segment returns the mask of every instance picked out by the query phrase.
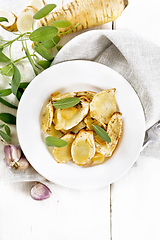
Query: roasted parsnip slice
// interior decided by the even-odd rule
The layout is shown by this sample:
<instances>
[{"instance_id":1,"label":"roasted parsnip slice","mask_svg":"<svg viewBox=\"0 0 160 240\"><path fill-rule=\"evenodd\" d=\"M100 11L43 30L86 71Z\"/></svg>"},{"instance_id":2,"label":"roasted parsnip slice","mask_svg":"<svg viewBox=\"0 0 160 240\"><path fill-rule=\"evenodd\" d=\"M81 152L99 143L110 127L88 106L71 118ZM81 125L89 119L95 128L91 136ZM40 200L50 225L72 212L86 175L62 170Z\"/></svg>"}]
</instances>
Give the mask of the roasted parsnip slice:
<instances>
[{"instance_id":1,"label":"roasted parsnip slice","mask_svg":"<svg viewBox=\"0 0 160 240\"><path fill-rule=\"evenodd\" d=\"M92 101L90 105L90 116L95 119L102 123L107 124L111 116L117 109L117 105L115 97L115 93L116 89L114 88L110 89L104 90L98 93L94 96Z\"/></svg>"},{"instance_id":2,"label":"roasted parsnip slice","mask_svg":"<svg viewBox=\"0 0 160 240\"><path fill-rule=\"evenodd\" d=\"M43 113L42 118L42 130L45 132L49 131L51 127L53 119L54 111L51 101L50 101L46 107Z\"/></svg>"},{"instance_id":3,"label":"roasted parsnip slice","mask_svg":"<svg viewBox=\"0 0 160 240\"><path fill-rule=\"evenodd\" d=\"M102 154L106 157L110 157L113 153L121 137L122 133L122 124L123 126L122 119L122 113L118 112L115 112L111 117L108 123L107 130L107 132L111 139L111 141L110 143L106 142L103 140L100 141L99 135L96 139L96 136L95 139L96 151Z\"/></svg>"},{"instance_id":4,"label":"roasted parsnip slice","mask_svg":"<svg viewBox=\"0 0 160 240\"><path fill-rule=\"evenodd\" d=\"M71 153L73 160L76 164L80 166L87 165L92 163L91 158L94 156L95 152L95 143L94 138L93 131L89 131L82 129L77 135L72 144L71 149Z\"/></svg>"},{"instance_id":5,"label":"roasted parsnip slice","mask_svg":"<svg viewBox=\"0 0 160 240\"><path fill-rule=\"evenodd\" d=\"M71 146L73 141L75 137L75 134L69 133L68 133L62 137L60 138L64 140L69 144L67 146L59 148L55 147L53 149L52 154L55 160L59 163L65 163L72 159L71 152Z\"/></svg>"}]
</instances>

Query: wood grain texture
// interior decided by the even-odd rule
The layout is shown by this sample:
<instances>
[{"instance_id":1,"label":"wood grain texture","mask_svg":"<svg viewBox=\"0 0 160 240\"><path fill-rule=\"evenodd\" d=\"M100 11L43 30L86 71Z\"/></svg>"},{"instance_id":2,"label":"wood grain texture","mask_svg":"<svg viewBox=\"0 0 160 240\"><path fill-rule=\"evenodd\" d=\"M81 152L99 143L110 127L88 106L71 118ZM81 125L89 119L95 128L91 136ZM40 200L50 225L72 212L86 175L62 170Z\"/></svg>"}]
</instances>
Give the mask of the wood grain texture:
<instances>
[{"instance_id":1,"label":"wood grain texture","mask_svg":"<svg viewBox=\"0 0 160 240\"><path fill-rule=\"evenodd\" d=\"M3 143L0 143L0 190L1 194L0 203L0 240L7 240L11 239L22 240L45 240L43 239L52 240L82 240L80 239L86 240L90 239L95 240L100 239L105 240L110 238L110 188L106 187L101 189L89 191L81 191L65 188L49 183L47 183L52 192L52 196L48 199L44 201L35 201L30 196L30 188L35 183L28 183L24 182L18 183L7 183L4 181L5 165L3 161L4 155ZM25 0L17 1L16 3L10 0L1 2L0 6L14 12L17 15L25 8L27 4ZM25 62L24 64L17 66L21 68L22 74L22 80L27 81L35 77L29 65ZM15 45L13 49L13 58L15 59L21 56L22 47ZM11 33L9 33L0 28L0 36L7 39L12 38ZM0 112L9 112L16 115L16 110L11 110L1 104L0 105ZM14 136L13 144L18 144L18 140L16 136L16 129L13 125L12 130L12 136ZM0 89L9 86L0 75ZM59 0L54 1L58 8L62 6L63 1ZM13 95L11 100L15 105L17 102ZM51 0L47 0L46 3L54 3ZM70 40L63 38L64 43Z\"/></svg>"}]
</instances>

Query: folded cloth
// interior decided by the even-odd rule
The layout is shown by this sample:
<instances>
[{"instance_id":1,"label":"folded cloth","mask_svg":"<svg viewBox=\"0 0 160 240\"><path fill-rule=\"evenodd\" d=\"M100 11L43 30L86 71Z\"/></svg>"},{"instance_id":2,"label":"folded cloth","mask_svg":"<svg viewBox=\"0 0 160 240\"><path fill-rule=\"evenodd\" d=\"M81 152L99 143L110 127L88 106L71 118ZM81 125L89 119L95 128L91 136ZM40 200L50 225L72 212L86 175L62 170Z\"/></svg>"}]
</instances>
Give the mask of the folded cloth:
<instances>
[{"instance_id":1,"label":"folded cloth","mask_svg":"<svg viewBox=\"0 0 160 240\"><path fill-rule=\"evenodd\" d=\"M128 31L108 30L90 30L75 37L66 44L56 56L52 64L53 65L61 62L79 59L94 61L105 65L113 69L123 76L131 85L138 95L144 110L146 122L146 129L156 122L160 117L159 105L160 101L160 47L146 40L132 32ZM10 179L17 181L40 181L45 179L33 171L28 169L22 173L16 172L13 173L7 170L7 181ZM143 150L141 154L154 157L159 159L160 153L160 142L158 143L151 143ZM136 113L137 112L133 112L133 118ZM135 128L136 132L136 126L130 126ZM138 138L138 131L137 136Z\"/></svg>"},{"instance_id":2,"label":"folded cloth","mask_svg":"<svg viewBox=\"0 0 160 240\"><path fill-rule=\"evenodd\" d=\"M92 30L78 36L74 38L65 45L57 55L52 63L55 64L66 61L79 59L86 60L94 61L105 65L113 69L123 76L131 85L134 89L139 97L144 110L146 123L146 129L148 128L158 120L160 119L160 113L159 109L160 99L160 47L149 41L134 33L129 31L109 30ZM141 154L154 157L159 158L160 154L160 142L158 143L151 143L143 150ZM137 114L133 112L133 119L135 114ZM136 126L132 126L136 130ZM138 138L138 132L137 135Z\"/></svg>"}]
</instances>

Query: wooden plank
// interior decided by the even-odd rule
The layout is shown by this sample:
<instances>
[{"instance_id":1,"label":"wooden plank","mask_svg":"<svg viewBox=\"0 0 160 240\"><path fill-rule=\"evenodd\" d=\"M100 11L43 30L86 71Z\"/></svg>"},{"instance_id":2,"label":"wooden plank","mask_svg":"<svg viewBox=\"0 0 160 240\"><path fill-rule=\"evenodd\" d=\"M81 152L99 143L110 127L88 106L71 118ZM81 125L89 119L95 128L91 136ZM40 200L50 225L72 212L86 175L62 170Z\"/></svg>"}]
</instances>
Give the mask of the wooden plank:
<instances>
[{"instance_id":1,"label":"wooden plank","mask_svg":"<svg viewBox=\"0 0 160 240\"><path fill-rule=\"evenodd\" d=\"M88 191L81 191L64 188L60 186L48 183L47 184L52 191L52 195L50 199L43 201L35 201L30 196L30 190L32 183L27 183L23 182L19 183L5 183L4 178L5 166L2 160L4 158L3 145L0 143L0 190L1 194L0 203L0 239L6 240L11 239L22 240L36 240L34 239L43 240L45 239L50 240L64 240L68 239L73 240L86 240L90 239L95 240L100 239L105 240L110 238L110 189L108 186L101 189ZM2 1L0 6L12 11L18 15L26 6L26 0L17 1L15 6L15 2L11 0ZM0 103L0 111L3 112L8 111L14 114L16 114L15 110L9 110ZM8 38L11 34L5 31L0 28L0 36ZM16 137L16 131L15 127L12 127L12 133L15 137L13 142L18 145L18 140ZM4 80L0 75L0 87L8 87ZM57 0L53 2L56 3L58 7L62 7L63 0ZM13 49L14 58L19 54L16 49ZM46 0L46 3L54 3L50 0ZM27 75L24 74L24 80Z\"/></svg>"},{"instance_id":2,"label":"wooden plank","mask_svg":"<svg viewBox=\"0 0 160 240\"><path fill-rule=\"evenodd\" d=\"M128 240L139 240L144 239L148 240L153 239L160 239L159 225L160 207L160 196L159 192L160 174L160 160L144 157L140 157L138 160L136 165L130 169L130 171L118 181L112 185L111 191L112 199L112 240L121 240L119 239Z\"/></svg>"}]
</instances>

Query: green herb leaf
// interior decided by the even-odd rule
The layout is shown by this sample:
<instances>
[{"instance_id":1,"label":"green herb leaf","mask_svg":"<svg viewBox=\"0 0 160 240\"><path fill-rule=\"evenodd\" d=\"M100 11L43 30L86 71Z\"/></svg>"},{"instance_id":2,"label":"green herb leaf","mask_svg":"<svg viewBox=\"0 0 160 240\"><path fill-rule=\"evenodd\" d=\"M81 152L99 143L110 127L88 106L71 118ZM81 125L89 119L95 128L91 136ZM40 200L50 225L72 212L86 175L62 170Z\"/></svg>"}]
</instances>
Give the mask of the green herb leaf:
<instances>
[{"instance_id":1,"label":"green herb leaf","mask_svg":"<svg viewBox=\"0 0 160 240\"><path fill-rule=\"evenodd\" d=\"M23 88L24 89L28 87L26 86L28 86L30 82L22 82L21 84L20 82L19 88Z\"/></svg>"},{"instance_id":2,"label":"green herb leaf","mask_svg":"<svg viewBox=\"0 0 160 240\"><path fill-rule=\"evenodd\" d=\"M63 46L60 46L60 45L56 47L59 52L61 50Z\"/></svg>"},{"instance_id":3,"label":"green herb leaf","mask_svg":"<svg viewBox=\"0 0 160 240\"><path fill-rule=\"evenodd\" d=\"M7 135L10 136L11 134L11 130L10 129L6 124L5 126L5 130Z\"/></svg>"},{"instance_id":4,"label":"green herb leaf","mask_svg":"<svg viewBox=\"0 0 160 240\"><path fill-rule=\"evenodd\" d=\"M55 36L55 37L46 41L42 42L42 44L45 48L50 49L56 46L56 44L60 41L60 37L59 36Z\"/></svg>"},{"instance_id":5,"label":"green herb leaf","mask_svg":"<svg viewBox=\"0 0 160 240\"><path fill-rule=\"evenodd\" d=\"M48 4L44 6L44 7L34 14L33 18L37 20L38 19L40 19L44 17L50 13L56 6L55 4Z\"/></svg>"},{"instance_id":6,"label":"green herb leaf","mask_svg":"<svg viewBox=\"0 0 160 240\"><path fill-rule=\"evenodd\" d=\"M4 22L9 22L7 18L3 17L0 17L0 22L6 21Z\"/></svg>"},{"instance_id":7,"label":"green herb leaf","mask_svg":"<svg viewBox=\"0 0 160 240\"><path fill-rule=\"evenodd\" d=\"M13 69L12 65L6 65L8 66L4 66L1 70L1 74L4 75L9 76L13 76Z\"/></svg>"},{"instance_id":8,"label":"green herb leaf","mask_svg":"<svg viewBox=\"0 0 160 240\"><path fill-rule=\"evenodd\" d=\"M0 120L6 123L16 125L16 117L13 115L9 113L0 113Z\"/></svg>"},{"instance_id":9,"label":"green herb leaf","mask_svg":"<svg viewBox=\"0 0 160 240\"><path fill-rule=\"evenodd\" d=\"M65 28L70 26L71 24L72 23L66 20L56 20L58 21L53 21L51 25L52 25L58 28Z\"/></svg>"},{"instance_id":10,"label":"green herb leaf","mask_svg":"<svg viewBox=\"0 0 160 240\"><path fill-rule=\"evenodd\" d=\"M0 135L5 141L10 142L11 140L10 136L9 136L4 132L0 130Z\"/></svg>"},{"instance_id":11,"label":"green herb leaf","mask_svg":"<svg viewBox=\"0 0 160 240\"><path fill-rule=\"evenodd\" d=\"M100 137L105 141L109 143L111 142L111 139L106 131L99 126L97 125L93 125L93 127L95 131L98 135Z\"/></svg>"},{"instance_id":12,"label":"green herb leaf","mask_svg":"<svg viewBox=\"0 0 160 240\"><path fill-rule=\"evenodd\" d=\"M17 106L14 105L5 100L0 97L0 102L4 105L11 108L16 109L17 109Z\"/></svg>"},{"instance_id":13,"label":"green herb leaf","mask_svg":"<svg viewBox=\"0 0 160 240\"><path fill-rule=\"evenodd\" d=\"M18 90L16 96L19 101L20 101L20 100L22 96L24 91L23 88L18 88Z\"/></svg>"},{"instance_id":14,"label":"green herb leaf","mask_svg":"<svg viewBox=\"0 0 160 240\"><path fill-rule=\"evenodd\" d=\"M62 99L61 99L53 103L53 106L56 108L60 109L64 109L72 107L76 105L80 102L80 98L74 97L70 97Z\"/></svg>"},{"instance_id":15,"label":"green herb leaf","mask_svg":"<svg viewBox=\"0 0 160 240\"><path fill-rule=\"evenodd\" d=\"M5 125L6 124L0 124L0 129L2 129Z\"/></svg>"},{"instance_id":16,"label":"green herb leaf","mask_svg":"<svg viewBox=\"0 0 160 240\"><path fill-rule=\"evenodd\" d=\"M3 96L7 96L11 94L12 93L11 89L3 89L1 90L0 91L0 96L2 97Z\"/></svg>"},{"instance_id":17,"label":"green herb leaf","mask_svg":"<svg viewBox=\"0 0 160 240\"><path fill-rule=\"evenodd\" d=\"M45 144L50 147L59 147L57 148L63 147L68 145L69 144L65 141L61 139L56 138L51 136L49 136L45 138Z\"/></svg>"},{"instance_id":18,"label":"green herb leaf","mask_svg":"<svg viewBox=\"0 0 160 240\"><path fill-rule=\"evenodd\" d=\"M58 31L58 29L52 26L43 26L45 27L41 27L37 29L30 34L29 39L32 41L41 42L51 39L56 35L57 35Z\"/></svg>"},{"instance_id":19,"label":"green herb leaf","mask_svg":"<svg viewBox=\"0 0 160 240\"><path fill-rule=\"evenodd\" d=\"M0 62L6 62L4 63L8 62L12 61L3 53L2 52L3 49L0 49Z\"/></svg>"},{"instance_id":20,"label":"green herb leaf","mask_svg":"<svg viewBox=\"0 0 160 240\"><path fill-rule=\"evenodd\" d=\"M48 69L46 68L50 67L51 63L50 61L44 60L40 60L39 62L38 60L38 64L44 69Z\"/></svg>"},{"instance_id":21,"label":"green herb leaf","mask_svg":"<svg viewBox=\"0 0 160 240\"><path fill-rule=\"evenodd\" d=\"M22 42L23 47L26 55L34 71L37 76L38 74L37 69L31 56L28 49L26 42L24 43Z\"/></svg>"},{"instance_id":22,"label":"green herb leaf","mask_svg":"<svg viewBox=\"0 0 160 240\"><path fill-rule=\"evenodd\" d=\"M17 91L19 87L21 79L21 75L17 67L12 63L13 69L13 75L11 84L12 92L15 96L17 93Z\"/></svg>"},{"instance_id":23,"label":"green herb leaf","mask_svg":"<svg viewBox=\"0 0 160 240\"><path fill-rule=\"evenodd\" d=\"M51 61L53 58L46 48L40 43L38 43L34 48L34 50L44 58L49 61Z\"/></svg>"}]
</instances>

